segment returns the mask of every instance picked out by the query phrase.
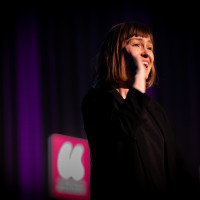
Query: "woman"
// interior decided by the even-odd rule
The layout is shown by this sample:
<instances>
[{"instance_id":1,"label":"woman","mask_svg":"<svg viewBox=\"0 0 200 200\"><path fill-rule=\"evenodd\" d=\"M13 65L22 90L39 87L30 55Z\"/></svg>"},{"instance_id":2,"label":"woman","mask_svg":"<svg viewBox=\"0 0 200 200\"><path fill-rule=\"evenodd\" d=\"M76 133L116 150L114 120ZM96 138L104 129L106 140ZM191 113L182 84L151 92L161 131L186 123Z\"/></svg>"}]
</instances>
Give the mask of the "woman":
<instances>
[{"instance_id":1,"label":"woman","mask_svg":"<svg viewBox=\"0 0 200 200\"><path fill-rule=\"evenodd\" d=\"M192 180L185 170L183 160L178 151L165 111L159 104L154 101L145 93L147 88L151 87L154 83L156 78L156 71L154 63L154 41L152 31L146 25L134 22L124 22L116 25L108 32L99 52L97 62L97 74L95 83L85 96L82 103L82 112L85 130L87 135L91 152L91 199L134 199L134 197L166 197L176 193L179 197L184 191L188 190Z\"/></svg>"}]
</instances>

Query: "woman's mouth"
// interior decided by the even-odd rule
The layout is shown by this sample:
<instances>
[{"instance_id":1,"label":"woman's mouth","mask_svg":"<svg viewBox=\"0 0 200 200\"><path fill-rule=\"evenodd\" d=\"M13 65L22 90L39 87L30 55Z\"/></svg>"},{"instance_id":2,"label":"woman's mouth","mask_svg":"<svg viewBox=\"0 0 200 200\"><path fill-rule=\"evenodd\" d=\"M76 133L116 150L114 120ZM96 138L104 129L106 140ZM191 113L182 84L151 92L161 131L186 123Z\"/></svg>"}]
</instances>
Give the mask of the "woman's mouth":
<instances>
[{"instance_id":1,"label":"woman's mouth","mask_svg":"<svg viewBox=\"0 0 200 200\"><path fill-rule=\"evenodd\" d=\"M148 69L149 63L147 62L143 62L144 65L146 69Z\"/></svg>"}]
</instances>

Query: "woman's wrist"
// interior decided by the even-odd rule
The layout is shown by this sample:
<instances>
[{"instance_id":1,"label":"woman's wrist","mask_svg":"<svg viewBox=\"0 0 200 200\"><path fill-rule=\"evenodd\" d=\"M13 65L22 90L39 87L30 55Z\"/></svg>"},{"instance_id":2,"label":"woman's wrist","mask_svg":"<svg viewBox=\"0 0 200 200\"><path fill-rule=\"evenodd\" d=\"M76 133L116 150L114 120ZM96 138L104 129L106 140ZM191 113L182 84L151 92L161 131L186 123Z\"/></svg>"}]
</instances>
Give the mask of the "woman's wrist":
<instances>
[{"instance_id":1,"label":"woman's wrist","mask_svg":"<svg viewBox=\"0 0 200 200\"><path fill-rule=\"evenodd\" d=\"M146 82L145 77L143 73L137 73L135 76L134 81L132 85L132 87L138 90L143 93L147 92L146 91Z\"/></svg>"}]
</instances>

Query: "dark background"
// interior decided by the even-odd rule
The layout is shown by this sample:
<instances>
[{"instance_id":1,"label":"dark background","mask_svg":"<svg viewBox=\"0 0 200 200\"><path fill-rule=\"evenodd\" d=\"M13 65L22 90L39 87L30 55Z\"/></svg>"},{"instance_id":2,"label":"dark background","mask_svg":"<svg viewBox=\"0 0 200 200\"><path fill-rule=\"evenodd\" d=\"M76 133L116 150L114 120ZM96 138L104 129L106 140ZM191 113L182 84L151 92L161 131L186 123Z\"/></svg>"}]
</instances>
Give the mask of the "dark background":
<instances>
[{"instance_id":1,"label":"dark background","mask_svg":"<svg viewBox=\"0 0 200 200\"><path fill-rule=\"evenodd\" d=\"M111 26L124 21L137 21L146 24L152 28L155 38L155 59L159 78L156 85L146 92L165 108L172 126L178 144L196 179L199 180L200 160L200 110L199 106L200 98L199 92L200 88L199 74L200 70L200 45L199 14L198 5L192 2L178 3L167 1L144 3L139 3L135 1L117 1L71 2L56 3L28 3L24 4L7 2L1 5L0 11L0 110L0 180L2 185L0 189L1 194L13 195L16 199L50 199L48 192L48 138L51 134L56 133L87 139L84 131L80 107L83 96L91 85L92 75L92 62L104 36Z\"/></svg>"}]
</instances>

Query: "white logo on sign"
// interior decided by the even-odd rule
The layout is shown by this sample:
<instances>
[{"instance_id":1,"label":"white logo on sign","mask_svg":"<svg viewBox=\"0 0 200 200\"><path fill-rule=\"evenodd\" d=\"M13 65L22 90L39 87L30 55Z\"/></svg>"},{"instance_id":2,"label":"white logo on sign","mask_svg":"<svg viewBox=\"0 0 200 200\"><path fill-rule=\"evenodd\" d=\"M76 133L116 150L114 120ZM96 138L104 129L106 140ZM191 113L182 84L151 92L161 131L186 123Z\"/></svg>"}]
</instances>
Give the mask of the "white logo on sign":
<instances>
[{"instance_id":1,"label":"white logo on sign","mask_svg":"<svg viewBox=\"0 0 200 200\"><path fill-rule=\"evenodd\" d=\"M83 147L82 145L78 144L73 148L71 143L69 142L65 142L60 149L57 162L58 171L61 177L65 179L67 179L71 177L75 180L78 181L82 179L84 175L84 168L81 160L83 153L84 148Z\"/></svg>"}]
</instances>

